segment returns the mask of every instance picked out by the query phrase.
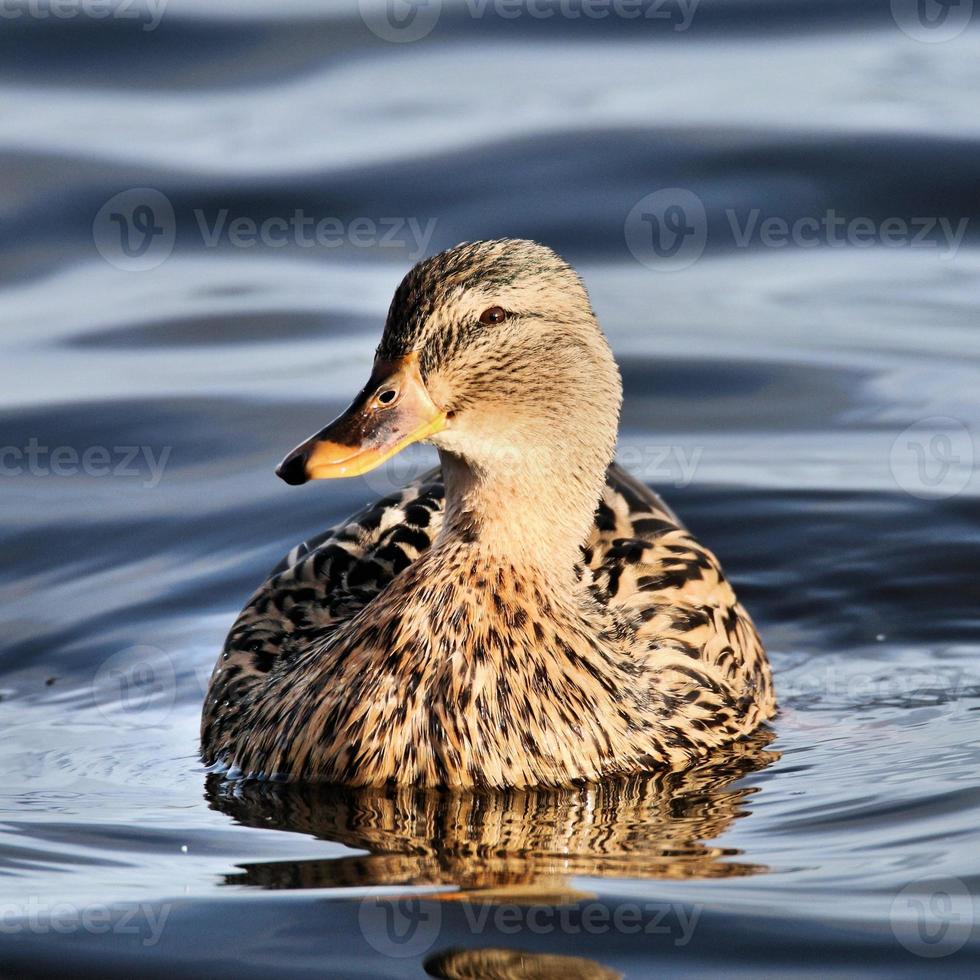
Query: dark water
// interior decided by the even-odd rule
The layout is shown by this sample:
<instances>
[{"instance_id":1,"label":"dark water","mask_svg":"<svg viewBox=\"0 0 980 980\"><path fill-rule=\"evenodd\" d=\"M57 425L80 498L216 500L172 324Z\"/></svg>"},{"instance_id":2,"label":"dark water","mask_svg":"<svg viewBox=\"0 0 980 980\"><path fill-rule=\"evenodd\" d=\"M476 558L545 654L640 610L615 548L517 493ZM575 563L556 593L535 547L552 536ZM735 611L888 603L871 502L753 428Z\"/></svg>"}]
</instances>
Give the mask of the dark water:
<instances>
[{"instance_id":1,"label":"dark water","mask_svg":"<svg viewBox=\"0 0 980 980\"><path fill-rule=\"evenodd\" d=\"M957 20L970 5L927 7L923 25L911 3L746 1L644 7L668 18L611 16L472 14L473 3L395 9L398 30L432 29L413 44L376 36L380 5L250 4L170 2L152 31L153 18L24 15L0 20L0 317L4 344L0 700L0 972L5 975L420 976L890 975L977 972L980 863L978 596L980 481L974 469L979 412L980 30ZM419 255L469 238L530 236L558 248L582 271L627 380L621 460L656 486L723 560L770 648L782 709L773 733L691 774L563 793L465 797L209 784L195 754L198 710L214 656L237 610L284 550L431 461L424 451L364 479L290 489L272 475L282 453L332 416L364 379L392 288Z\"/></svg>"}]
</instances>

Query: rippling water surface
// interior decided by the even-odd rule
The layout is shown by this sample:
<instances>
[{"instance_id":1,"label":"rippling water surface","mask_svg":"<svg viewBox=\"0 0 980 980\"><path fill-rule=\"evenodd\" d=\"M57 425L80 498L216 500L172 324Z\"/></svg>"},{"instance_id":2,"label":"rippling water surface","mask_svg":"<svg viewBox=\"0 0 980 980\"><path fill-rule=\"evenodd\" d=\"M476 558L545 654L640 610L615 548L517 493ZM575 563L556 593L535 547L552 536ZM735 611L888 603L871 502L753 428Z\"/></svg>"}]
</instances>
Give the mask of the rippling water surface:
<instances>
[{"instance_id":1,"label":"rippling water surface","mask_svg":"<svg viewBox=\"0 0 980 980\"><path fill-rule=\"evenodd\" d=\"M8 975L448 976L901 975L977 972L980 920L978 589L980 481L973 468L980 411L978 295L980 30L914 22L914 4L701 0L688 24L676 3L663 18L509 16L459 2L396 11L397 30L431 28L413 44L386 39L381 4L239 4L172 1L159 19L11 16L0 22L0 328L3 337L0 712L0 968ZM767 737L689 774L572 791L475 796L230 786L207 779L195 752L202 689L226 630L250 592L285 550L431 461L423 450L379 475L292 490L273 477L277 458L338 411L365 377L393 286L420 255L470 238L528 236L555 246L581 270L624 371L626 394L620 459L658 488L726 565L770 648L782 710ZM679 215L692 230L674 255L651 244Z\"/></svg>"}]
</instances>

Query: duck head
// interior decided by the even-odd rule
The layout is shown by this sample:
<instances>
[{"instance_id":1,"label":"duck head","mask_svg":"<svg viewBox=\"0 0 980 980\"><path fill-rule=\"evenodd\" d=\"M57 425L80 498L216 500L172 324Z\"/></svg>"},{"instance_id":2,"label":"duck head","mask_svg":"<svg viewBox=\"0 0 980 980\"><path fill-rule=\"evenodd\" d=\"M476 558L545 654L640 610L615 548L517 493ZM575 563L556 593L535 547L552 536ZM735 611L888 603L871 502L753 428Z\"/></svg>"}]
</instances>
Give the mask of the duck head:
<instances>
[{"instance_id":1,"label":"duck head","mask_svg":"<svg viewBox=\"0 0 980 980\"><path fill-rule=\"evenodd\" d=\"M276 471L288 484L366 473L413 442L426 441L439 448L447 485L447 514L455 505L472 513L491 505L529 505L549 511L549 487L560 490L561 504L555 504L551 518L574 517L569 528L578 545L585 538L615 444L621 398L621 378L581 281L572 268L548 248L524 239L465 243L417 264L402 280L392 302L369 381L344 413L291 452Z\"/></svg>"}]
</instances>

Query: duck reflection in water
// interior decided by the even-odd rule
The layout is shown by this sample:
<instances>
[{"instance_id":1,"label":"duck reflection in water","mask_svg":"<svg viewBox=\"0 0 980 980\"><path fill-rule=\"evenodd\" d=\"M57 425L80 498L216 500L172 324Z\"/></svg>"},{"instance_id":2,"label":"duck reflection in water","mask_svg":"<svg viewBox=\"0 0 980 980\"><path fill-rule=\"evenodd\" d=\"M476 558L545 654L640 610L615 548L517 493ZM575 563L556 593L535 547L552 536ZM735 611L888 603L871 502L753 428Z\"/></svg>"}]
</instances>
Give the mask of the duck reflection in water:
<instances>
[{"instance_id":1,"label":"duck reflection in water","mask_svg":"<svg viewBox=\"0 0 980 980\"><path fill-rule=\"evenodd\" d=\"M400 787L365 789L309 784L227 781L212 775L206 784L209 803L244 825L309 834L367 853L319 859L248 863L225 877L225 884L270 889L322 889L414 886L445 889L422 894L425 901L464 902L526 906L570 905L595 897L569 885L572 876L626 879L681 879L755 875L769 870L763 865L739 860L739 851L710 843L748 812L747 799L758 790L743 779L773 763L779 754L766 749L772 732L759 731L696 768L564 789L491 791L457 791ZM443 978L613 980L622 974L587 957L489 947L434 951L424 962L426 974Z\"/></svg>"},{"instance_id":2,"label":"duck reflection in water","mask_svg":"<svg viewBox=\"0 0 980 980\"><path fill-rule=\"evenodd\" d=\"M519 950L493 949L454 949L438 953L425 961L425 971L431 976L448 980L552 980L619 980L624 975L584 957L535 953Z\"/></svg>"},{"instance_id":3,"label":"duck reflection in water","mask_svg":"<svg viewBox=\"0 0 980 980\"><path fill-rule=\"evenodd\" d=\"M733 782L772 763L778 756L765 748L772 734L760 731L703 764L690 769L564 789L487 791L456 791L400 787L364 789L308 784L229 782L213 775L206 786L210 804L245 825L304 833L368 853L330 858L252 863L225 877L226 883L273 889L303 889L378 886L440 886L450 889L437 896L443 899L543 903L575 901L585 896L567 885L569 876L670 879L751 875L767 870L764 866L736 860L740 852L709 843L746 812L746 801L756 788Z\"/></svg>"}]
</instances>

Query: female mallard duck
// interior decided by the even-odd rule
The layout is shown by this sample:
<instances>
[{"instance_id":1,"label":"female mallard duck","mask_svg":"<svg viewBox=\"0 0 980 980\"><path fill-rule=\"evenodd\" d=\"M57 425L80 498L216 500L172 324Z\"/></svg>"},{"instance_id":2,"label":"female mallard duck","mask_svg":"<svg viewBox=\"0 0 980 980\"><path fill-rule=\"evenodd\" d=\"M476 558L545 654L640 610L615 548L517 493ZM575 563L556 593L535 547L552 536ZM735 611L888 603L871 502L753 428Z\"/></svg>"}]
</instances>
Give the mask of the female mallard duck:
<instances>
[{"instance_id":1,"label":"female mallard duck","mask_svg":"<svg viewBox=\"0 0 980 980\"><path fill-rule=\"evenodd\" d=\"M513 787L559 785L658 768L684 768L751 731L775 712L769 667L758 635L711 553L699 544L655 494L612 463L621 399L621 378L580 279L554 252L530 241L502 240L461 245L416 265L396 289L370 379L348 410L288 455L276 471L288 483L365 473L416 440L438 447L441 467L289 554L241 612L212 675L201 721L204 759L247 777L346 783Z\"/></svg>"}]
</instances>

